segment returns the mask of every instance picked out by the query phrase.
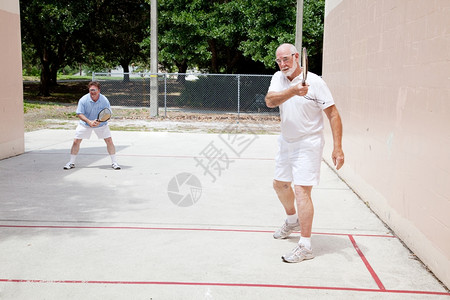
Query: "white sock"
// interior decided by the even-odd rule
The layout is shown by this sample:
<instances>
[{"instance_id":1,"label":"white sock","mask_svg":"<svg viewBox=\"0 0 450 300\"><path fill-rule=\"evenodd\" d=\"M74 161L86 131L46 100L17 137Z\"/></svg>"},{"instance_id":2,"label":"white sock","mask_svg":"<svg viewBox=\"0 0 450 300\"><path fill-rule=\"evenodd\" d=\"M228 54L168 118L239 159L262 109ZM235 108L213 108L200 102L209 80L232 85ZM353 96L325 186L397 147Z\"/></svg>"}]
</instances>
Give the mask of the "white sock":
<instances>
[{"instance_id":1,"label":"white sock","mask_svg":"<svg viewBox=\"0 0 450 300\"><path fill-rule=\"evenodd\" d=\"M311 237L308 238L306 237L301 236L301 237L298 243L300 245L302 245L309 250L311 250Z\"/></svg>"},{"instance_id":2,"label":"white sock","mask_svg":"<svg viewBox=\"0 0 450 300\"><path fill-rule=\"evenodd\" d=\"M69 163L74 164L76 160L76 155L70 155L70 159Z\"/></svg>"},{"instance_id":3,"label":"white sock","mask_svg":"<svg viewBox=\"0 0 450 300\"><path fill-rule=\"evenodd\" d=\"M286 219L289 224L297 223L298 222L298 218L297 214L293 214L295 215L287 215L287 218Z\"/></svg>"},{"instance_id":4,"label":"white sock","mask_svg":"<svg viewBox=\"0 0 450 300\"><path fill-rule=\"evenodd\" d=\"M112 164L113 163L117 163L116 160L116 155L114 154L115 155L110 155L111 159Z\"/></svg>"}]
</instances>

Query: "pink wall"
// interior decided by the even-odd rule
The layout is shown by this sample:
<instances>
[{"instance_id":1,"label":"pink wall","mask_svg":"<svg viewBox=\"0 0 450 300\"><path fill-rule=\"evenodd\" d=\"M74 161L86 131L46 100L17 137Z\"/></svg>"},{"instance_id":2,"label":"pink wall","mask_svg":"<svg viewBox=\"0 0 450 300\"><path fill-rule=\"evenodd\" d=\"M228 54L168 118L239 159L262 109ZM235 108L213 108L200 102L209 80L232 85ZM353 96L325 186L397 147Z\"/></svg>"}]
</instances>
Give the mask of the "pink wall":
<instances>
[{"instance_id":1,"label":"pink wall","mask_svg":"<svg viewBox=\"0 0 450 300\"><path fill-rule=\"evenodd\" d=\"M393 230L409 247L446 285L450 286L450 34L450 0L391 0L387 1L361 0L326 0L323 77L330 87L342 117L344 126L344 149L346 156L346 165L339 173L348 183ZM329 157L331 141L325 150L325 159Z\"/></svg>"},{"instance_id":2,"label":"pink wall","mask_svg":"<svg viewBox=\"0 0 450 300\"><path fill-rule=\"evenodd\" d=\"M21 47L19 4L19 0L13 0L0 2L0 35L1 39L0 48L0 91L0 159L20 154L24 152L24 134L23 97Z\"/></svg>"}]
</instances>

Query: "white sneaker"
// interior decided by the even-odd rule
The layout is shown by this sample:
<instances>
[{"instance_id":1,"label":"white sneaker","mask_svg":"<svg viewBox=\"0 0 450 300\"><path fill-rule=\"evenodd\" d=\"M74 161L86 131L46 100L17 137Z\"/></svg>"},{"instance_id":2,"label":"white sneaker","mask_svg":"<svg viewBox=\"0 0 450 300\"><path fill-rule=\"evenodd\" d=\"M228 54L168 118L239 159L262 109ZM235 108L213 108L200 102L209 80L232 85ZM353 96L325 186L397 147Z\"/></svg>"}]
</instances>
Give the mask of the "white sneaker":
<instances>
[{"instance_id":1,"label":"white sneaker","mask_svg":"<svg viewBox=\"0 0 450 300\"><path fill-rule=\"evenodd\" d=\"M297 263L306 260L314 258L314 256L313 252L302 245L297 245L291 252L287 254L282 256L282 258L285 262L292 263Z\"/></svg>"},{"instance_id":2,"label":"white sneaker","mask_svg":"<svg viewBox=\"0 0 450 300\"><path fill-rule=\"evenodd\" d=\"M122 168L115 162L113 163L112 164L112 168L115 170L119 170Z\"/></svg>"},{"instance_id":3,"label":"white sneaker","mask_svg":"<svg viewBox=\"0 0 450 300\"><path fill-rule=\"evenodd\" d=\"M288 237L292 232L301 230L300 229L300 226L298 222L291 224L287 222L287 219L280 229L277 230L273 235L274 238L277 239L284 239Z\"/></svg>"},{"instance_id":4,"label":"white sneaker","mask_svg":"<svg viewBox=\"0 0 450 300\"><path fill-rule=\"evenodd\" d=\"M63 169L68 170L74 168L75 168L75 164L73 163L68 162L63 168Z\"/></svg>"}]
</instances>

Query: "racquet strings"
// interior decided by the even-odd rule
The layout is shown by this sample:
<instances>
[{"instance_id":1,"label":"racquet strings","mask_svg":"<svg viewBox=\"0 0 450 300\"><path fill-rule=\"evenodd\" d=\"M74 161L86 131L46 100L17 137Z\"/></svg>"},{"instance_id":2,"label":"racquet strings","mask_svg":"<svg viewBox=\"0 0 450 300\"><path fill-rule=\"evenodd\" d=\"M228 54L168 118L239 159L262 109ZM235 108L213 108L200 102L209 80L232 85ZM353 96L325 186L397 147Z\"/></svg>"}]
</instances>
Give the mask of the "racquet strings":
<instances>
[{"instance_id":1,"label":"racquet strings","mask_svg":"<svg viewBox=\"0 0 450 300\"><path fill-rule=\"evenodd\" d=\"M98 116L98 121L103 122L104 122L110 119L111 117L111 110L107 108L105 108L101 111L100 112Z\"/></svg>"}]
</instances>

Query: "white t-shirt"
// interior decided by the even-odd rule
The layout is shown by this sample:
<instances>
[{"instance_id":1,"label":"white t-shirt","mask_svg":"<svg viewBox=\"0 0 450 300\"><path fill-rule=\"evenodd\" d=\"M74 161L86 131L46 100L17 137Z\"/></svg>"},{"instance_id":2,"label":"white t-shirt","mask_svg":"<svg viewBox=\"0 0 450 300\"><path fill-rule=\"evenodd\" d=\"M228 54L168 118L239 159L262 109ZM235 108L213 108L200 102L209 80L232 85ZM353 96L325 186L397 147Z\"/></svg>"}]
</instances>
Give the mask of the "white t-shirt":
<instances>
[{"instance_id":1,"label":"white t-shirt","mask_svg":"<svg viewBox=\"0 0 450 300\"><path fill-rule=\"evenodd\" d=\"M284 140L288 142L294 142L300 140L303 136L320 133L323 129L323 115L321 111L335 104L330 91L323 79L314 73L309 72L306 81L309 86L307 95L305 97L299 96L293 96L279 106L281 119L281 134ZM268 91L279 92L297 84L301 84L302 78L302 74L290 81L280 70L273 75Z\"/></svg>"}]
</instances>

